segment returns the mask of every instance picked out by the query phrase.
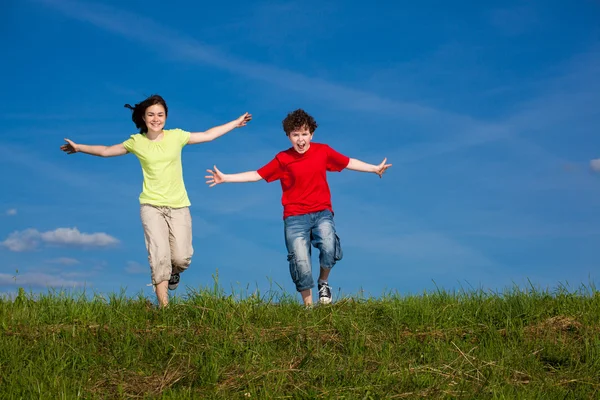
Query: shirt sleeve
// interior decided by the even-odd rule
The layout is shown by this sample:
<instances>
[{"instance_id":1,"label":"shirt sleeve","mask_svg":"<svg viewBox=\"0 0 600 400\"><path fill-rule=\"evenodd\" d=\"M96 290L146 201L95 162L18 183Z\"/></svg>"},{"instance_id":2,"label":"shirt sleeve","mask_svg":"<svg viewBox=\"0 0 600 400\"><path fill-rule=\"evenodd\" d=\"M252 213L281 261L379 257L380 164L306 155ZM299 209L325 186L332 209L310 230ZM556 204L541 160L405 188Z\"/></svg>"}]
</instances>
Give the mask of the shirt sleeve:
<instances>
[{"instance_id":1,"label":"shirt sleeve","mask_svg":"<svg viewBox=\"0 0 600 400\"><path fill-rule=\"evenodd\" d=\"M181 129L175 129L175 131L179 140L180 146L183 147L189 142L190 137L190 133L189 131L185 131Z\"/></svg>"},{"instance_id":2,"label":"shirt sleeve","mask_svg":"<svg viewBox=\"0 0 600 400\"><path fill-rule=\"evenodd\" d=\"M131 135L129 139L128 139L122 143L125 149L130 153L136 154L135 153L134 149L135 147L135 135Z\"/></svg>"},{"instance_id":3,"label":"shirt sleeve","mask_svg":"<svg viewBox=\"0 0 600 400\"><path fill-rule=\"evenodd\" d=\"M338 152L331 148L332 147L327 146L327 163L326 167L328 171L339 172L346 168L349 164L350 158Z\"/></svg>"},{"instance_id":4,"label":"shirt sleeve","mask_svg":"<svg viewBox=\"0 0 600 400\"><path fill-rule=\"evenodd\" d=\"M279 160L275 156L275 158L261 168L256 171L266 182L271 182L280 179L283 173L283 169L281 164Z\"/></svg>"}]
</instances>

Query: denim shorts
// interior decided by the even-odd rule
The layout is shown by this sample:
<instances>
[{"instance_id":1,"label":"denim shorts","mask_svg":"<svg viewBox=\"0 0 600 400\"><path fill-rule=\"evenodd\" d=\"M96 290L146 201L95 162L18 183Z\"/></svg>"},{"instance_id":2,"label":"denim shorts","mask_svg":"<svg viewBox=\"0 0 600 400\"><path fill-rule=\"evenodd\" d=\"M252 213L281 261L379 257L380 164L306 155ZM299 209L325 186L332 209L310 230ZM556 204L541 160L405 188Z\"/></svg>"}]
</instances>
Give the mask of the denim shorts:
<instances>
[{"instance_id":1,"label":"denim shorts","mask_svg":"<svg viewBox=\"0 0 600 400\"><path fill-rule=\"evenodd\" d=\"M284 219L284 231L291 277L298 292L314 287L314 281L312 276L311 255L311 245L320 250L319 258L320 268L331 269L343 256L339 238L336 232L332 212L328 210L296 216L291 216Z\"/></svg>"}]
</instances>

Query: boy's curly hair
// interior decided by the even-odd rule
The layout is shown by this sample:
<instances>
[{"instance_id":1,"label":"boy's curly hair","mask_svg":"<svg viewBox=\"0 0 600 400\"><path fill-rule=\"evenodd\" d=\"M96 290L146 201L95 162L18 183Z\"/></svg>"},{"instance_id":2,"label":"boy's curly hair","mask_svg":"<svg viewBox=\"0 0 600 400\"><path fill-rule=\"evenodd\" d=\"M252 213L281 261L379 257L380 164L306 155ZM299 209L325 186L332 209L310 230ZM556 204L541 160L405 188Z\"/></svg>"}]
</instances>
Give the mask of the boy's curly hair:
<instances>
[{"instance_id":1,"label":"boy's curly hair","mask_svg":"<svg viewBox=\"0 0 600 400\"><path fill-rule=\"evenodd\" d=\"M315 131L318 126L314 118L307 113L302 109L297 109L296 111L290 112L282 122L284 130L288 136L294 130L306 126L311 134Z\"/></svg>"}]
</instances>

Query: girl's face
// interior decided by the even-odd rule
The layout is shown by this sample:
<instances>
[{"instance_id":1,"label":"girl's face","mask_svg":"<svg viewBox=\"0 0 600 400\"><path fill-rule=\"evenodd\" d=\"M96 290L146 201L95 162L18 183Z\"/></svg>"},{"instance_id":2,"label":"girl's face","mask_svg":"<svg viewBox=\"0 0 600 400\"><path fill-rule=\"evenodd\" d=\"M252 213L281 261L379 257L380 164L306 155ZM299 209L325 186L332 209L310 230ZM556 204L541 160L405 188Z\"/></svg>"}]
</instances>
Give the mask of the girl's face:
<instances>
[{"instance_id":1,"label":"girl's face","mask_svg":"<svg viewBox=\"0 0 600 400\"><path fill-rule=\"evenodd\" d=\"M159 133L163 130L166 120L166 113L164 107L160 104L156 104L149 107L145 110L145 114L144 119L149 132Z\"/></svg>"},{"instance_id":2,"label":"girl's face","mask_svg":"<svg viewBox=\"0 0 600 400\"><path fill-rule=\"evenodd\" d=\"M304 126L302 128L298 128L289 133L289 138L295 151L301 154L305 153L309 149L311 140L314 135L310 132L308 127Z\"/></svg>"}]
</instances>

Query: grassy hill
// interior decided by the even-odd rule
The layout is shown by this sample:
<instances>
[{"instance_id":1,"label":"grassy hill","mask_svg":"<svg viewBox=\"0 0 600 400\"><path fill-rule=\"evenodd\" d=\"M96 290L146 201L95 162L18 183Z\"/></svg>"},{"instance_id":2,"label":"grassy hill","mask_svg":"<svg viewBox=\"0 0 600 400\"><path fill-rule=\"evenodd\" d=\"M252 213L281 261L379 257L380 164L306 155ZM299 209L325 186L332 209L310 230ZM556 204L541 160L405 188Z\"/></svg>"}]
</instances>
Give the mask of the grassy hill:
<instances>
[{"instance_id":1,"label":"grassy hill","mask_svg":"<svg viewBox=\"0 0 600 400\"><path fill-rule=\"evenodd\" d=\"M600 294L593 288L573 293L562 290L554 292L512 290L506 293L470 292L450 293L441 291L414 296L388 295L378 299L344 298L329 306L318 306L308 311L286 294L269 293L236 300L217 287L189 291L185 298L175 299L167 309L159 310L146 299L112 295L109 299L60 293L32 296L21 290L17 298L0 300L0 399L142 398L303 399L323 398L348 399L474 398L483 399L600 399Z\"/></svg>"}]
</instances>

